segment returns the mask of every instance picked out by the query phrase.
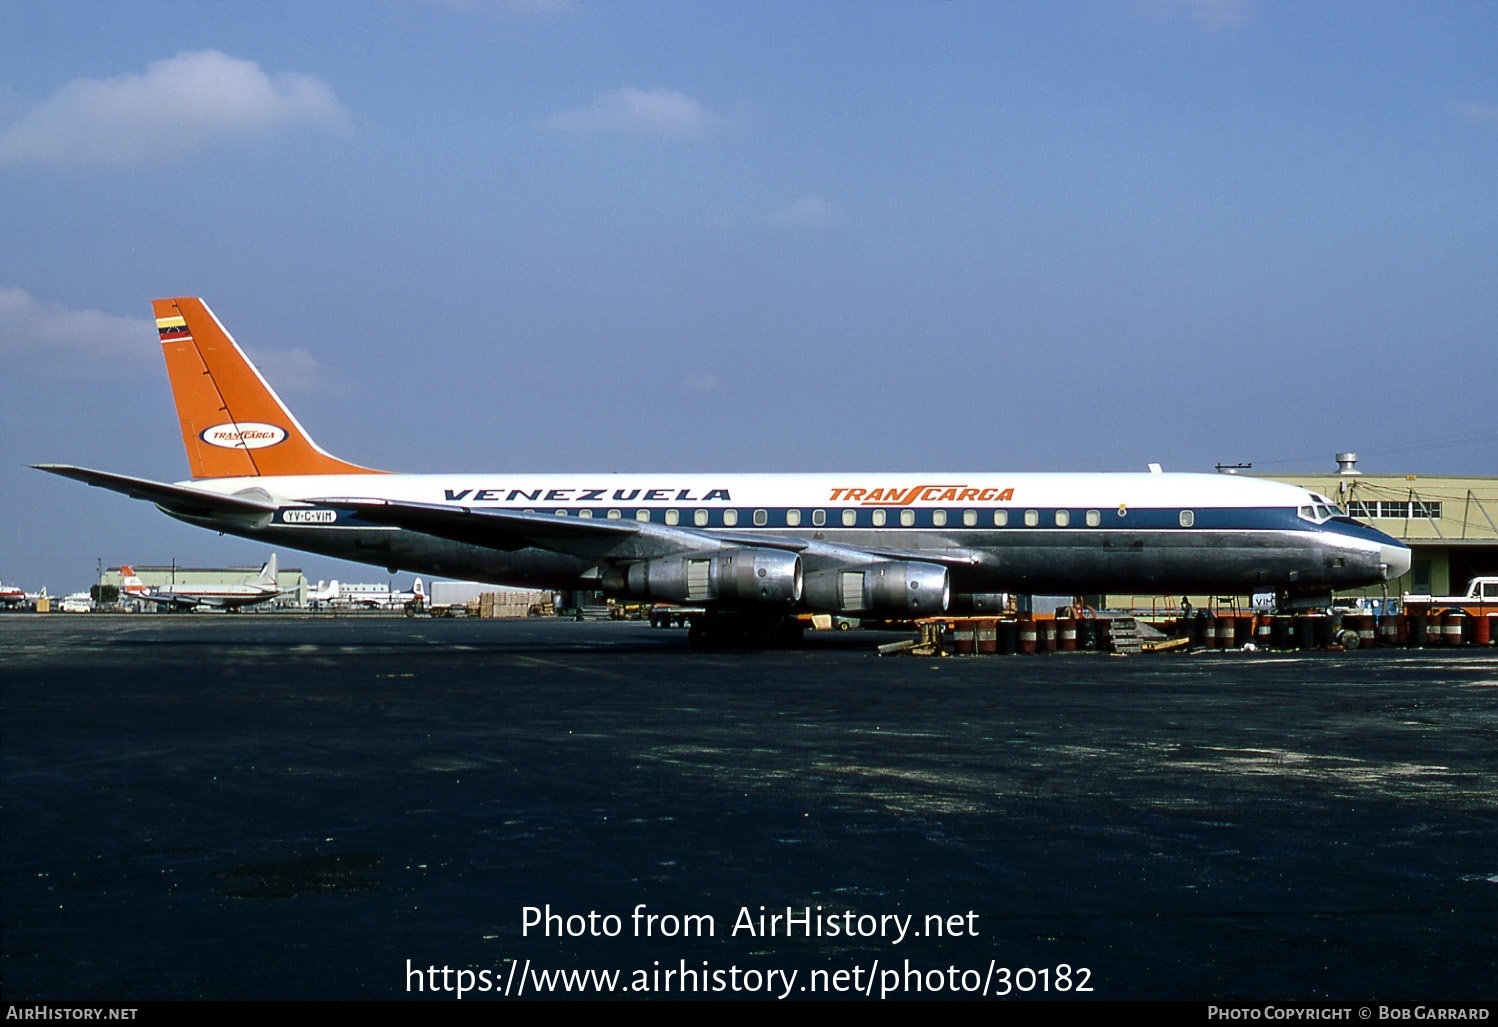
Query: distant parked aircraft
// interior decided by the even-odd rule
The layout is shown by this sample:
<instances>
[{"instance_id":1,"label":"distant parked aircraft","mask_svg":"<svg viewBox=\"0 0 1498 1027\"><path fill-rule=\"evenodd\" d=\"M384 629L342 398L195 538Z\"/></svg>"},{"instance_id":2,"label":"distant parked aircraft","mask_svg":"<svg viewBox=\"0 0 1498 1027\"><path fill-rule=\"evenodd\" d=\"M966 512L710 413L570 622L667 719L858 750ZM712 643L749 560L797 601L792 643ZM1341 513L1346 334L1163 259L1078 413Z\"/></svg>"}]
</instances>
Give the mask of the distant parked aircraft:
<instances>
[{"instance_id":1,"label":"distant parked aircraft","mask_svg":"<svg viewBox=\"0 0 1498 1027\"><path fill-rule=\"evenodd\" d=\"M285 593L278 585L277 556L273 553L254 582L240 585L218 585L176 586L167 589L147 587L129 565L122 565L121 570L123 578L122 597L180 609L204 608L233 610L268 601Z\"/></svg>"},{"instance_id":2,"label":"distant parked aircraft","mask_svg":"<svg viewBox=\"0 0 1498 1027\"><path fill-rule=\"evenodd\" d=\"M308 593L309 605L372 609L399 609L415 604L419 606L425 602L425 594L422 579L416 578L411 591L403 591L385 586L342 585L337 578L328 583L321 580Z\"/></svg>"}]
</instances>

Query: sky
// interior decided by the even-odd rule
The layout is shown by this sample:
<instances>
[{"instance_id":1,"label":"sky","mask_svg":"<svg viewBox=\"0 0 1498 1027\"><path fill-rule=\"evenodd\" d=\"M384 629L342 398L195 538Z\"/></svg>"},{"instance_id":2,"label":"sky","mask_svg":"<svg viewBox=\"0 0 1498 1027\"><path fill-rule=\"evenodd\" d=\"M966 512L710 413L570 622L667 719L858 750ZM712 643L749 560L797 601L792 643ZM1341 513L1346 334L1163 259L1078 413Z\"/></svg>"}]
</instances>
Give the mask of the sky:
<instances>
[{"instance_id":1,"label":"sky","mask_svg":"<svg viewBox=\"0 0 1498 1027\"><path fill-rule=\"evenodd\" d=\"M1498 474L1498 5L1481 2L1198 0L795 0L328 0L316 3L9 0L0 10L0 581L61 592L88 587L101 564L260 565L267 547L181 525L144 504L29 469L62 462L173 482L188 476L148 303L157 296L202 295L325 450L361 464L401 471L1016 471L1209 470L1219 461L1287 475L1333 470L1335 451L1358 450L1367 473ZM381 581L387 574L306 554L281 554L311 578Z\"/></svg>"}]
</instances>

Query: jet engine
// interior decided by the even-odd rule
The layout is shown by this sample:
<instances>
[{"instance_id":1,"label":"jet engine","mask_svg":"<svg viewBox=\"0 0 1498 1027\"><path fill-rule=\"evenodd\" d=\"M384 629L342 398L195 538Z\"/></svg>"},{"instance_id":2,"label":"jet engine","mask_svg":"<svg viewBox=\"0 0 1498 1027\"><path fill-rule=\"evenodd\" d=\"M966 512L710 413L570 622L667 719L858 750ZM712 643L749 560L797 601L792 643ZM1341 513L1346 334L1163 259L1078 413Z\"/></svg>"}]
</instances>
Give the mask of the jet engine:
<instances>
[{"instance_id":1,"label":"jet engine","mask_svg":"<svg viewBox=\"0 0 1498 1027\"><path fill-rule=\"evenodd\" d=\"M949 574L944 566L926 563L889 561L849 568L843 567L809 573L805 580L806 603L814 609L861 615L896 617L932 616L947 610L950 594Z\"/></svg>"},{"instance_id":2,"label":"jet engine","mask_svg":"<svg viewBox=\"0 0 1498 1027\"><path fill-rule=\"evenodd\" d=\"M951 596L951 606L953 611L979 615L986 614L998 615L1007 611L1008 593L958 593Z\"/></svg>"},{"instance_id":3,"label":"jet engine","mask_svg":"<svg viewBox=\"0 0 1498 1027\"><path fill-rule=\"evenodd\" d=\"M735 605L772 604L791 604L799 601L803 593L803 578L800 558L796 553L764 548L733 548L651 559L610 571L603 579L604 590L611 593L669 602L708 603Z\"/></svg>"}]
</instances>

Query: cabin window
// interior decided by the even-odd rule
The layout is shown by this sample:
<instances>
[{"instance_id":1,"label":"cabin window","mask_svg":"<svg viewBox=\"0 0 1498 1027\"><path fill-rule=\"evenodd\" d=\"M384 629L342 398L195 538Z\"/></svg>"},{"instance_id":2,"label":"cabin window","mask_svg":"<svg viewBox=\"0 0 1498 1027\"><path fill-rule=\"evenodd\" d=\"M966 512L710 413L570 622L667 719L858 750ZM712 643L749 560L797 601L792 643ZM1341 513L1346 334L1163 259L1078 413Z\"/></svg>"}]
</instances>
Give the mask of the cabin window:
<instances>
[{"instance_id":1,"label":"cabin window","mask_svg":"<svg viewBox=\"0 0 1498 1027\"><path fill-rule=\"evenodd\" d=\"M825 510L818 509L813 511L812 516L812 525L819 527L824 526L826 522L826 514Z\"/></svg>"},{"instance_id":2,"label":"cabin window","mask_svg":"<svg viewBox=\"0 0 1498 1027\"><path fill-rule=\"evenodd\" d=\"M1088 510L1085 517L1087 526L1092 527L1096 527L1100 525L1100 511L1095 510Z\"/></svg>"},{"instance_id":3,"label":"cabin window","mask_svg":"<svg viewBox=\"0 0 1498 1027\"><path fill-rule=\"evenodd\" d=\"M996 527L1002 527L1007 526L1008 520L1008 512L1005 510L995 510L993 514L993 522Z\"/></svg>"},{"instance_id":4,"label":"cabin window","mask_svg":"<svg viewBox=\"0 0 1498 1027\"><path fill-rule=\"evenodd\" d=\"M887 519L887 511L881 508L873 510L872 519L874 526L879 527L885 526Z\"/></svg>"},{"instance_id":5,"label":"cabin window","mask_svg":"<svg viewBox=\"0 0 1498 1027\"><path fill-rule=\"evenodd\" d=\"M699 509L694 511L693 518L694 524L699 527L707 526L709 517L708 511L704 509Z\"/></svg>"},{"instance_id":6,"label":"cabin window","mask_svg":"<svg viewBox=\"0 0 1498 1027\"><path fill-rule=\"evenodd\" d=\"M578 516L581 519L591 519L593 516L593 511L590 509L583 509L579 511Z\"/></svg>"},{"instance_id":7,"label":"cabin window","mask_svg":"<svg viewBox=\"0 0 1498 1027\"><path fill-rule=\"evenodd\" d=\"M1027 527L1033 527L1038 526L1039 520L1039 511L1031 509L1024 512L1024 522Z\"/></svg>"},{"instance_id":8,"label":"cabin window","mask_svg":"<svg viewBox=\"0 0 1498 1027\"><path fill-rule=\"evenodd\" d=\"M855 526L857 521L857 511L852 509L843 509L841 517L843 526Z\"/></svg>"},{"instance_id":9,"label":"cabin window","mask_svg":"<svg viewBox=\"0 0 1498 1027\"><path fill-rule=\"evenodd\" d=\"M756 509L753 513L753 525L762 527L767 525L768 521L768 514L766 509Z\"/></svg>"},{"instance_id":10,"label":"cabin window","mask_svg":"<svg viewBox=\"0 0 1498 1027\"><path fill-rule=\"evenodd\" d=\"M790 509L786 511L786 524L792 527L799 526L803 515L799 509Z\"/></svg>"},{"instance_id":11,"label":"cabin window","mask_svg":"<svg viewBox=\"0 0 1498 1027\"><path fill-rule=\"evenodd\" d=\"M1179 522L1181 527L1192 527L1194 524L1194 512L1190 510L1181 510L1179 516Z\"/></svg>"},{"instance_id":12,"label":"cabin window","mask_svg":"<svg viewBox=\"0 0 1498 1027\"><path fill-rule=\"evenodd\" d=\"M618 509L610 509L607 513L607 519L614 520L618 520L622 519L622 512Z\"/></svg>"},{"instance_id":13,"label":"cabin window","mask_svg":"<svg viewBox=\"0 0 1498 1027\"><path fill-rule=\"evenodd\" d=\"M736 526L738 519L738 513L736 509L728 509L723 512L723 524L727 527L731 527Z\"/></svg>"},{"instance_id":14,"label":"cabin window","mask_svg":"<svg viewBox=\"0 0 1498 1027\"><path fill-rule=\"evenodd\" d=\"M651 512L647 509L638 509L636 515L636 520L642 522L647 522L651 520Z\"/></svg>"},{"instance_id":15,"label":"cabin window","mask_svg":"<svg viewBox=\"0 0 1498 1027\"><path fill-rule=\"evenodd\" d=\"M1069 525L1070 517L1069 511L1065 510L1057 510L1055 514L1055 524L1059 527L1065 527Z\"/></svg>"},{"instance_id":16,"label":"cabin window","mask_svg":"<svg viewBox=\"0 0 1498 1027\"><path fill-rule=\"evenodd\" d=\"M679 525L680 513L677 509L668 509L665 514L665 523L668 525Z\"/></svg>"},{"instance_id":17,"label":"cabin window","mask_svg":"<svg viewBox=\"0 0 1498 1027\"><path fill-rule=\"evenodd\" d=\"M962 517L964 526L971 527L976 526L978 515L976 510L964 510Z\"/></svg>"},{"instance_id":18,"label":"cabin window","mask_svg":"<svg viewBox=\"0 0 1498 1027\"><path fill-rule=\"evenodd\" d=\"M915 523L915 512L910 509L903 509L900 513L900 524L905 527L912 527Z\"/></svg>"},{"instance_id":19,"label":"cabin window","mask_svg":"<svg viewBox=\"0 0 1498 1027\"><path fill-rule=\"evenodd\" d=\"M563 509L555 509L555 515L560 517L564 517L568 514L567 510Z\"/></svg>"},{"instance_id":20,"label":"cabin window","mask_svg":"<svg viewBox=\"0 0 1498 1027\"><path fill-rule=\"evenodd\" d=\"M943 509L938 509L933 511L932 515L933 519L933 525L938 527L945 526L947 522L947 511Z\"/></svg>"}]
</instances>

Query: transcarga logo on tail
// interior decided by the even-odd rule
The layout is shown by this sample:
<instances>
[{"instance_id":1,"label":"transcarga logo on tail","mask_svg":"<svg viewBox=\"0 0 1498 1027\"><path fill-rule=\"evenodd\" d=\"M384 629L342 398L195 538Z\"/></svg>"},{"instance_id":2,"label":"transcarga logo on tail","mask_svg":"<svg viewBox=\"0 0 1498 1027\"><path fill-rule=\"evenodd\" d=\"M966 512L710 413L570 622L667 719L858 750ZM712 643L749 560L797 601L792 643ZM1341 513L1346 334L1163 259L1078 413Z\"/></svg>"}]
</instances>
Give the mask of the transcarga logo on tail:
<instances>
[{"instance_id":1,"label":"transcarga logo on tail","mask_svg":"<svg viewBox=\"0 0 1498 1027\"><path fill-rule=\"evenodd\" d=\"M266 448L282 442L287 436L286 429L266 423L243 422L216 425L203 430L199 437L206 443L221 448L244 450Z\"/></svg>"}]
</instances>

